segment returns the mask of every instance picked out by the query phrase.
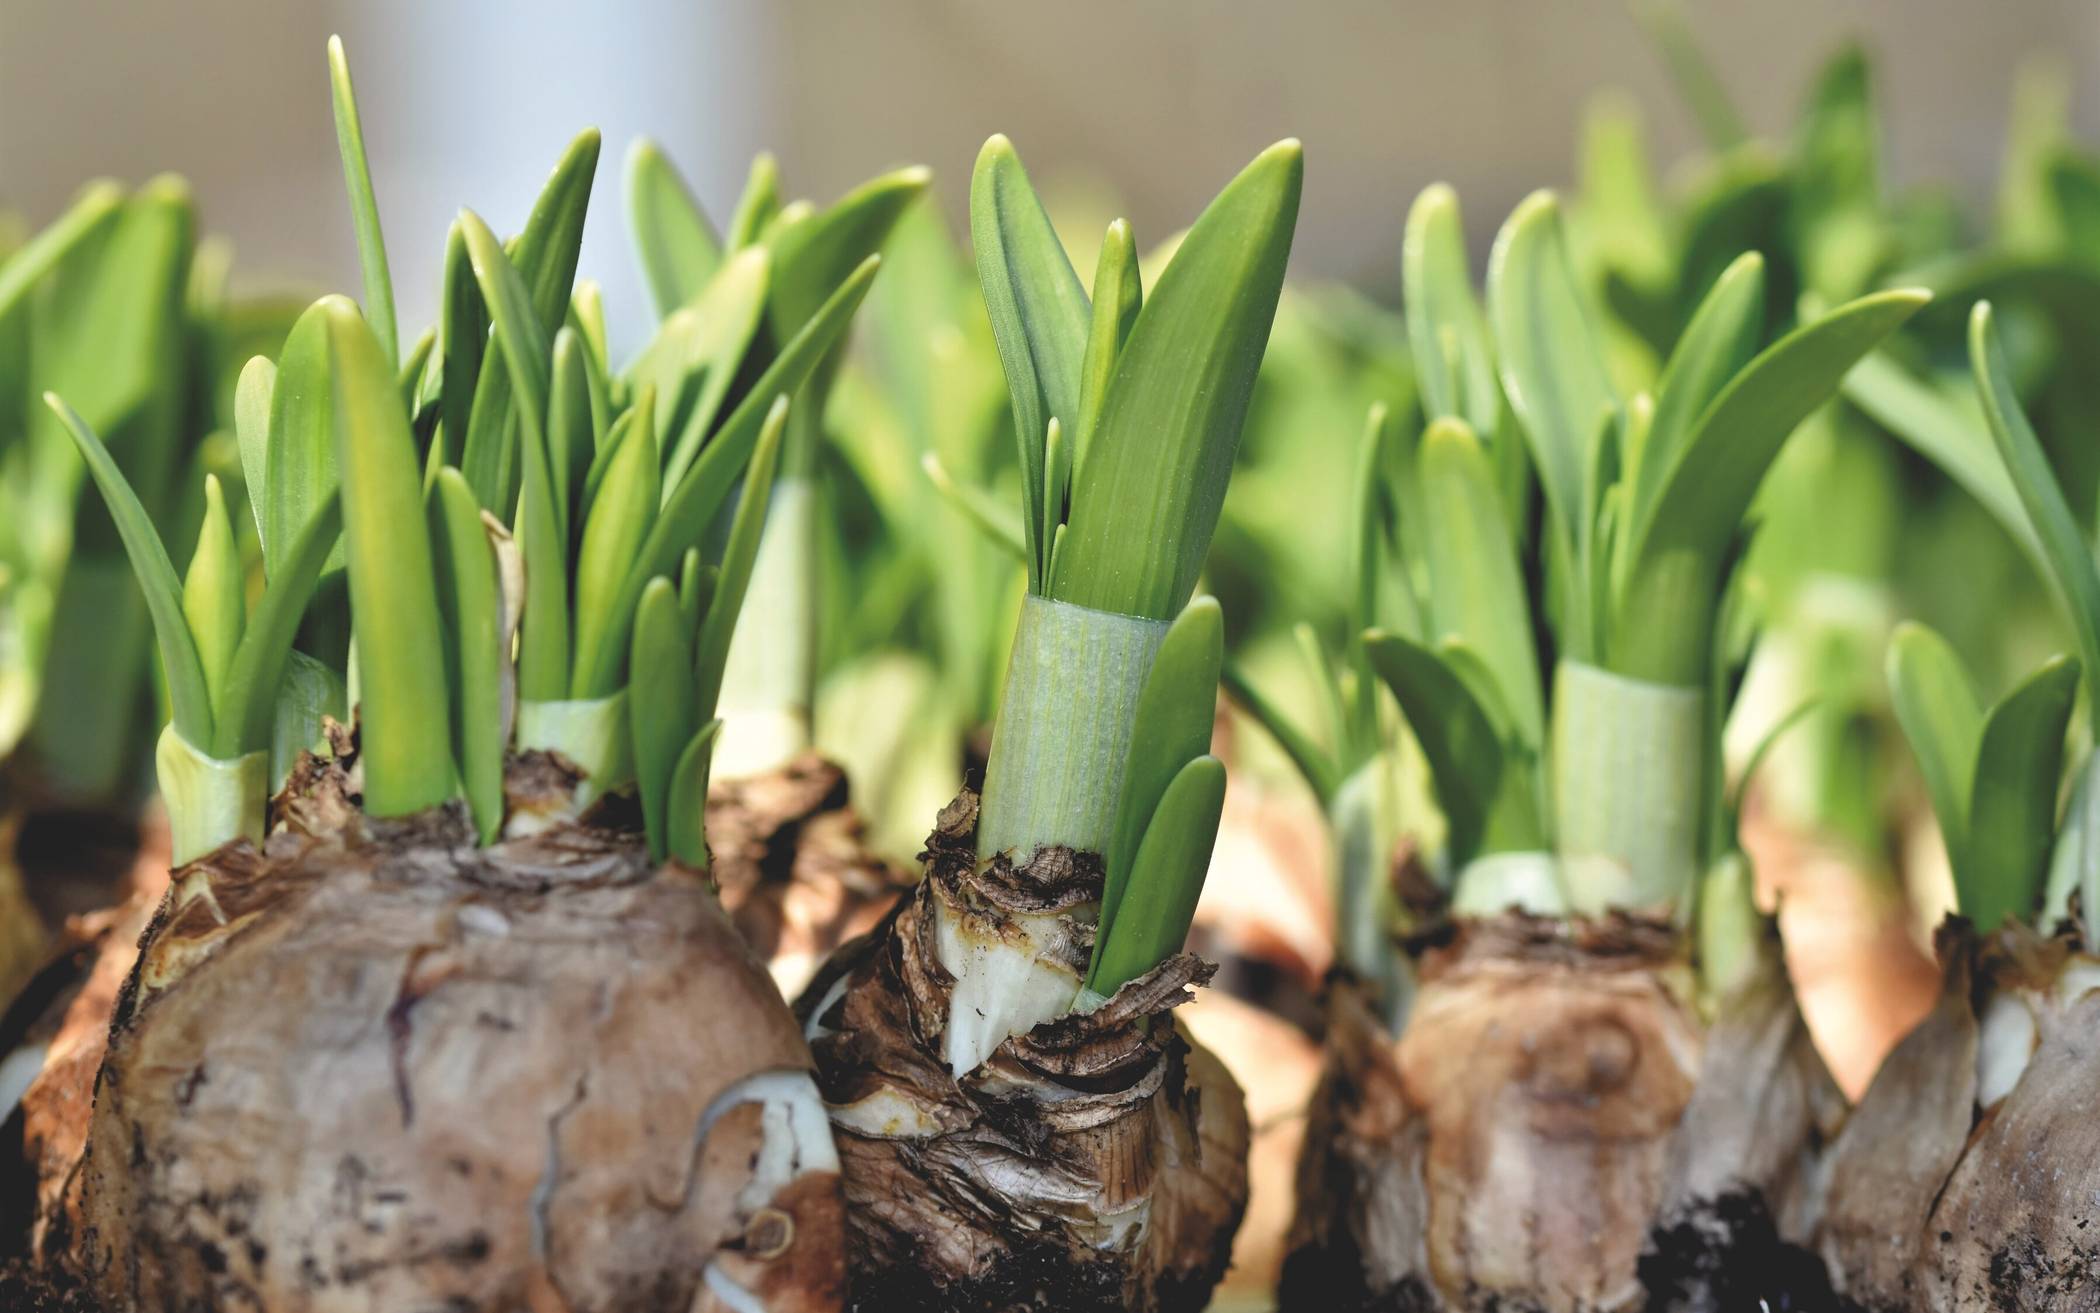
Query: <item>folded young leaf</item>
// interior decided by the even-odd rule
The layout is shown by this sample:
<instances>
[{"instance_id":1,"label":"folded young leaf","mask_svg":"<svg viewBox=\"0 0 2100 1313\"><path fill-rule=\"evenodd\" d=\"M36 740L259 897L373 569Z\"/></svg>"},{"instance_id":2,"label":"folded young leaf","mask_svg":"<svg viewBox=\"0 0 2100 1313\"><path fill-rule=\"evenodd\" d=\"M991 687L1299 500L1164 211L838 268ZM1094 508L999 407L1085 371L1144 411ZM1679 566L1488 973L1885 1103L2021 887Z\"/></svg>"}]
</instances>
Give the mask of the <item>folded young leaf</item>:
<instances>
[{"instance_id":1,"label":"folded young leaf","mask_svg":"<svg viewBox=\"0 0 2100 1313\"><path fill-rule=\"evenodd\" d=\"M754 157L742 192L725 235L725 251L732 253L754 246L780 209L778 164L772 155L762 152Z\"/></svg>"},{"instance_id":2,"label":"folded young leaf","mask_svg":"<svg viewBox=\"0 0 2100 1313\"><path fill-rule=\"evenodd\" d=\"M646 586L636 610L628 705L633 718L633 746L638 787L652 857L661 862L669 853L670 818L667 810L677 763L695 732L695 658L693 629L681 607L678 591L668 578L659 576Z\"/></svg>"},{"instance_id":3,"label":"folded young leaf","mask_svg":"<svg viewBox=\"0 0 2100 1313\"><path fill-rule=\"evenodd\" d=\"M462 787L481 842L487 845L500 833L504 817L505 703L507 679L503 604L495 559L475 496L458 469L442 467L429 490L428 509L439 606L444 622L447 683L451 692L450 740Z\"/></svg>"},{"instance_id":4,"label":"folded young leaf","mask_svg":"<svg viewBox=\"0 0 2100 1313\"><path fill-rule=\"evenodd\" d=\"M1431 642L1456 636L1480 654L1511 714L1517 739L1535 748L1544 742L1543 692L1526 587L1501 508L1493 471L1480 441L1460 420L1433 421L1423 438L1418 457L1430 594Z\"/></svg>"},{"instance_id":5,"label":"folded young leaf","mask_svg":"<svg viewBox=\"0 0 2100 1313\"><path fill-rule=\"evenodd\" d=\"M1086 983L1089 991L1110 997L1124 984L1151 970L1184 945L1213 851L1227 783L1223 764L1207 754L1190 761L1177 772L1165 789L1136 850L1114 923L1103 929Z\"/></svg>"},{"instance_id":6,"label":"folded young leaf","mask_svg":"<svg viewBox=\"0 0 2100 1313\"><path fill-rule=\"evenodd\" d=\"M1044 466L1039 437L1054 416L1068 425L1078 424L1081 384L1092 310L1086 293L1010 141L1000 134L986 141L973 170L970 201L971 237L983 294L1007 380L1021 460L1024 526L1029 550L1031 589L1045 592L1050 543L1041 538L1039 528L1044 522Z\"/></svg>"},{"instance_id":7,"label":"folded young leaf","mask_svg":"<svg viewBox=\"0 0 2100 1313\"><path fill-rule=\"evenodd\" d=\"M626 206L634 249L659 319L690 302L706 284L722 261L722 247L699 205L676 170L654 141L639 137L630 148L626 163Z\"/></svg>"},{"instance_id":8,"label":"folded young leaf","mask_svg":"<svg viewBox=\"0 0 2100 1313\"><path fill-rule=\"evenodd\" d=\"M337 296L319 301L326 336L360 687L360 760L364 774L364 811L382 817L406 815L440 804L453 795L452 755L433 742L433 727L450 724L443 644L415 445L379 344L354 304Z\"/></svg>"},{"instance_id":9,"label":"folded young leaf","mask_svg":"<svg viewBox=\"0 0 2100 1313\"><path fill-rule=\"evenodd\" d=\"M1472 286L1457 195L1448 185L1437 183L1425 189L1410 208L1403 236L1401 269L1408 334L1424 416L1431 420L1448 417L1465 420L1479 433L1492 432L1502 399L1486 317Z\"/></svg>"},{"instance_id":10,"label":"folded young leaf","mask_svg":"<svg viewBox=\"0 0 2100 1313\"><path fill-rule=\"evenodd\" d=\"M183 607L211 701L215 725L230 717L225 699L232 661L245 619L244 578L239 554L218 478L205 475L205 512L183 586Z\"/></svg>"},{"instance_id":11,"label":"folded young leaf","mask_svg":"<svg viewBox=\"0 0 2100 1313\"><path fill-rule=\"evenodd\" d=\"M2036 912L2056 831L2056 814L2065 733L2076 699L2080 670L2077 660L2060 656L2043 665L1991 709L1985 717L1972 781L1967 834L1954 864L1958 906L1983 931L1993 930L2009 919L2028 923Z\"/></svg>"},{"instance_id":12,"label":"folded young leaf","mask_svg":"<svg viewBox=\"0 0 2100 1313\"><path fill-rule=\"evenodd\" d=\"M1132 232L1127 219L1112 220L1105 233L1097 260L1090 322L1081 375L1076 426L1072 431L1074 466L1083 465L1117 359L1142 307L1142 288Z\"/></svg>"},{"instance_id":13,"label":"folded young leaf","mask_svg":"<svg viewBox=\"0 0 2100 1313\"><path fill-rule=\"evenodd\" d=\"M1573 276L1555 197L1536 191L1516 208L1498 235L1489 262L1487 296L1504 393L1523 427L1549 507L1580 557L1586 559L1594 490L1588 487L1584 471L1601 421L1620 405L1603 362L1592 315Z\"/></svg>"},{"instance_id":14,"label":"folded young leaf","mask_svg":"<svg viewBox=\"0 0 2100 1313\"><path fill-rule=\"evenodd\" d=\"M1209 752L1223 652L1223 613L1215 598L1197 597L1166 631L1137 702L1127 761L1109 848L1105 855L1105 881L1100 907L1094 962L1097 967L1130 888L1139 847L1171 783L1189 763Z\"/></svg>"},{"instance_id":15,"label":"folded young leaf","mask_svg":"<svg viewBox=\"0 0 2100 1313\"><path fill-rule=\"evenodd\" d=\"M653 526L660 501L660 467L656 441L646 417L638 416L626 438L617 447L589 506L577 560L574 599L574 644L579 666L569 686L568 696L582 698L610 695L609 688L587 689L581 682L583 657L600 650L623 584L643 540Z\"/></svg>"},{"instance_id":16,"label":"folded young leaf","mask_svg":"<svg viewBox=\"0 0 2100 1313\"><path fill-rule=\"evenodd\" d=\"M1246 409L1274 316L1293 237L1303 179L1303 150L1294 139L1268 148L1222 190L1191 227L1141 309L1117 362L1084 467L1077 471L1062 542L1055 542L1047 594L1063 601L1124 615L1163 619L1176 615L1191 594L1210 544L1241 434Z\"/></svg>"},{"instance_id":17,"label":"folded young leaf","mask_svg":"<svg viewBox=\"0 0 2100 1313\"><path fill-rule=\"evenodd\" d=\"M1734 261L1706 294L1669 357L1655 394L1653 414L1632 470L1632 507L1635 518L1644 518L1666 474L1675 467L1699 417L1756 353L1763 329L1765 279L1762 255L1752 250Z\"/></svg>"}]
</instances>

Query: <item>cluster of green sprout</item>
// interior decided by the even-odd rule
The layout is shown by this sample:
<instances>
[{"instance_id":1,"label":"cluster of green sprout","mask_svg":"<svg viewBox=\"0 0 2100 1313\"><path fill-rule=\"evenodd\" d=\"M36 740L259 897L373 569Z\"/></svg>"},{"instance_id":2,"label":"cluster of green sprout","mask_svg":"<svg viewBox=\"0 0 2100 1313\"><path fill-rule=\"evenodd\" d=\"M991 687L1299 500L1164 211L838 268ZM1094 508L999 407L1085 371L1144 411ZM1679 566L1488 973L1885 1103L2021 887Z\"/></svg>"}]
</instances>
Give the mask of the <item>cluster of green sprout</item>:
<instances>
[{"instance_id":1,"label":"cluster of green sprout","mask_svg":"<svg viewBox=\"0 0 2100 1313\"><path fill-rule=\"evenodd\" d=\"M340 141L364 272L365 306L325 297L297 320L274 364L258 357L243 371L235 407L239 446L267 584L250 612L230 517L215 484L187 575L179 580L150 518L90 425L54 397L121 531L152 613L172 710L159 761L181 861L235 838L261 839L264 796L319 734L319 716L356 707L364 809L375 816L405 815L461 797L484 843L504 830L504 763L511 752L556 751L584 772L576 804L633 781L654 854L706 864L700 820L722 673L796 396L834 350L877 269L871 249L918 181L870 185L830 209L782 205L770 162L760 162L726 239L717 238L661 157L643 147L629 175L638 249L664 317L656 335L626 370L610 369L596 288L574 278L599 141L588 131L565 152L518 237L504 243L469 210L448 233L440 322L399 357L389 272L346 63L337 44L330 56ZM734 500L719 561L703 564L698 551Z\"/></svg>"}]
</instances>

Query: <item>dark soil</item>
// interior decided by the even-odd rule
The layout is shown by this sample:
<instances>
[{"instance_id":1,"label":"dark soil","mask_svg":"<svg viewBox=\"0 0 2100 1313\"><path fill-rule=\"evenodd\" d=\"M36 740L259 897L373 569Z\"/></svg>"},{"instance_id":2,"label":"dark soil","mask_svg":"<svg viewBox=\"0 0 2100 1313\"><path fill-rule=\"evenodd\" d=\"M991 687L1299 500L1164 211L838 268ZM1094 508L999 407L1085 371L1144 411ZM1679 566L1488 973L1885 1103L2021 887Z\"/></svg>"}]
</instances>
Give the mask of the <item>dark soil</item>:
<instances>
[{"instance_id":1,"label":"dark soil","mask_svg":"<svg viewBox=\"0 0 2100 1313\"><path fill-rule=\"evenodd\" d=\"M62 1274L53 1274L29 1267L22 1259L12 1259L0 1266L0 1309L8 1313L114 1313L109 1306L85 1288Z\"/></svg>"},{"instance_id":2,"label":"dark soil","mask_svg":"<svg viewBox=\"0 0 2100 1313\"><path fill-rule=\"evenodd\" d=\"M1703 1203L1670 1225L1656 1228L1637 1268L1647 1295L1647 1313L1731 1313L1736 1310L1755 1310L1761 1313L1863 1313L1857 1305L1835 1293L1823 1262L1809 1250L1781 1239L1761 1196L1749 1191L1739 1191Z\"/></svg>"}]
</instances>

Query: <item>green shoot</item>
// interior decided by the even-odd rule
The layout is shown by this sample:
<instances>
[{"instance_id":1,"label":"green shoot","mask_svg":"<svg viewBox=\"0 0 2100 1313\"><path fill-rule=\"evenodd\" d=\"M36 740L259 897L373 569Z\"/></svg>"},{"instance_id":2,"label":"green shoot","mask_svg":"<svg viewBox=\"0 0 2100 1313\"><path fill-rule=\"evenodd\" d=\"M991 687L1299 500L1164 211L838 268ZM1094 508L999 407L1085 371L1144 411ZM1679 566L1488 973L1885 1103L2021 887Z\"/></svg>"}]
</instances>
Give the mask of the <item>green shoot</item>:
<instances>
[{"instance_id":1,"label":"green shoot","mask_svg":"<svg viewBox=\"0 0 2100 1313\"><path fill-rule=\"evenodd\" d=\"M442 803L453 795L454 762L433 740L434 727L450 724L445 659L431 545L423 511L419 463L388 360L355 306L339 297L321 301L330 369L338 466L341 472L344 532L360 684L360 745L366 812L379 817L405 816Z\"/></svg>"},{"instance_id":2,"label":"green shoot","mask_svg":"<svg viewBox=\"0 0 2100 1313\"><path fill-rule=\"evenodd\" d=\"M364 141L347 59L341 39L331 35L328 44L328 59L336 132L361 263L366 300L365 313L379 343L384 359L392 364L400 360L392 284Z\"/></svg>"},{"instance_id":3,"label":"green shoot","mask_svg":"<svg viewBox=\"0 0 2100 1313\"><path fill-rule=\"evenodd\" d=\"M688 303L709 281L723 259L722 248L699 205L655 143L639 138L629 150L626 166L626 206L636 254L660 320Z\"/></svg>"}]
</instances>

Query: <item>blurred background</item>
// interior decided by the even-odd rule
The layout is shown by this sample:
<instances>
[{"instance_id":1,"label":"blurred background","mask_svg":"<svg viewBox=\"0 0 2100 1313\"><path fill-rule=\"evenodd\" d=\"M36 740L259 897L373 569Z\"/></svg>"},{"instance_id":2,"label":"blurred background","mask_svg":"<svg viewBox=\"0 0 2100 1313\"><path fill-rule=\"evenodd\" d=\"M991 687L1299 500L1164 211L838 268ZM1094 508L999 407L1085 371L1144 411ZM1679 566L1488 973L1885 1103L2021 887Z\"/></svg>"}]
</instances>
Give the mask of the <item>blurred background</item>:
<instances>
[{"instance_id":1,"label":"blurred background","mask_svg":"<svg viewBox=\"0 0 2100 1313\"><path fill-rule=\"evenodd\" d=\"M1524 191L1566 181L1582 106L1599 87L1623 87L1640 105L1660 161L1692 146L1696 132L1624 0L1320 0L1167 0L992 5L978 0L303 0L9 0L0 7L0 205L48 220L85 177L176 170L193 180L210 229L234 239L241 282L353 289L357 270L332 133L322 48L330 31L345 36L356 77L406 325L432 317L445 221L470 204L502 230L517 225L561 146L586 123L604 129L608 155L582 263L605 284L616 355L639 340L648 319L618 214L617 159L640 131L660 138L718 220L726 216L753 151L777 152L791 193L824 200L890 163L928 163L950 217L959 220L969 165L985 135L1003 130L1019 143L1036 175L1082 213L1118 200L1144 240L1162 238L1258 147L1287 134L1306 140L1310 166L1293 276L1345 278L1391 300L1405 204L1437 177L1459 186L1478 249ZM1894 184L1932 177L1964 185L1976 211L1986 210L2015 70L2036 55L2061 61L2080 83L2100 62L2100 7L2087 0L1782 0L1729 4L1691 2L1688 17L1756 131L1783 134L1819 60L1841 38L1857 35L1876 57ZM2100 127L2100 106L2085 96L2072 109L2083 137Z\"/></svg>"}]
</instances>

